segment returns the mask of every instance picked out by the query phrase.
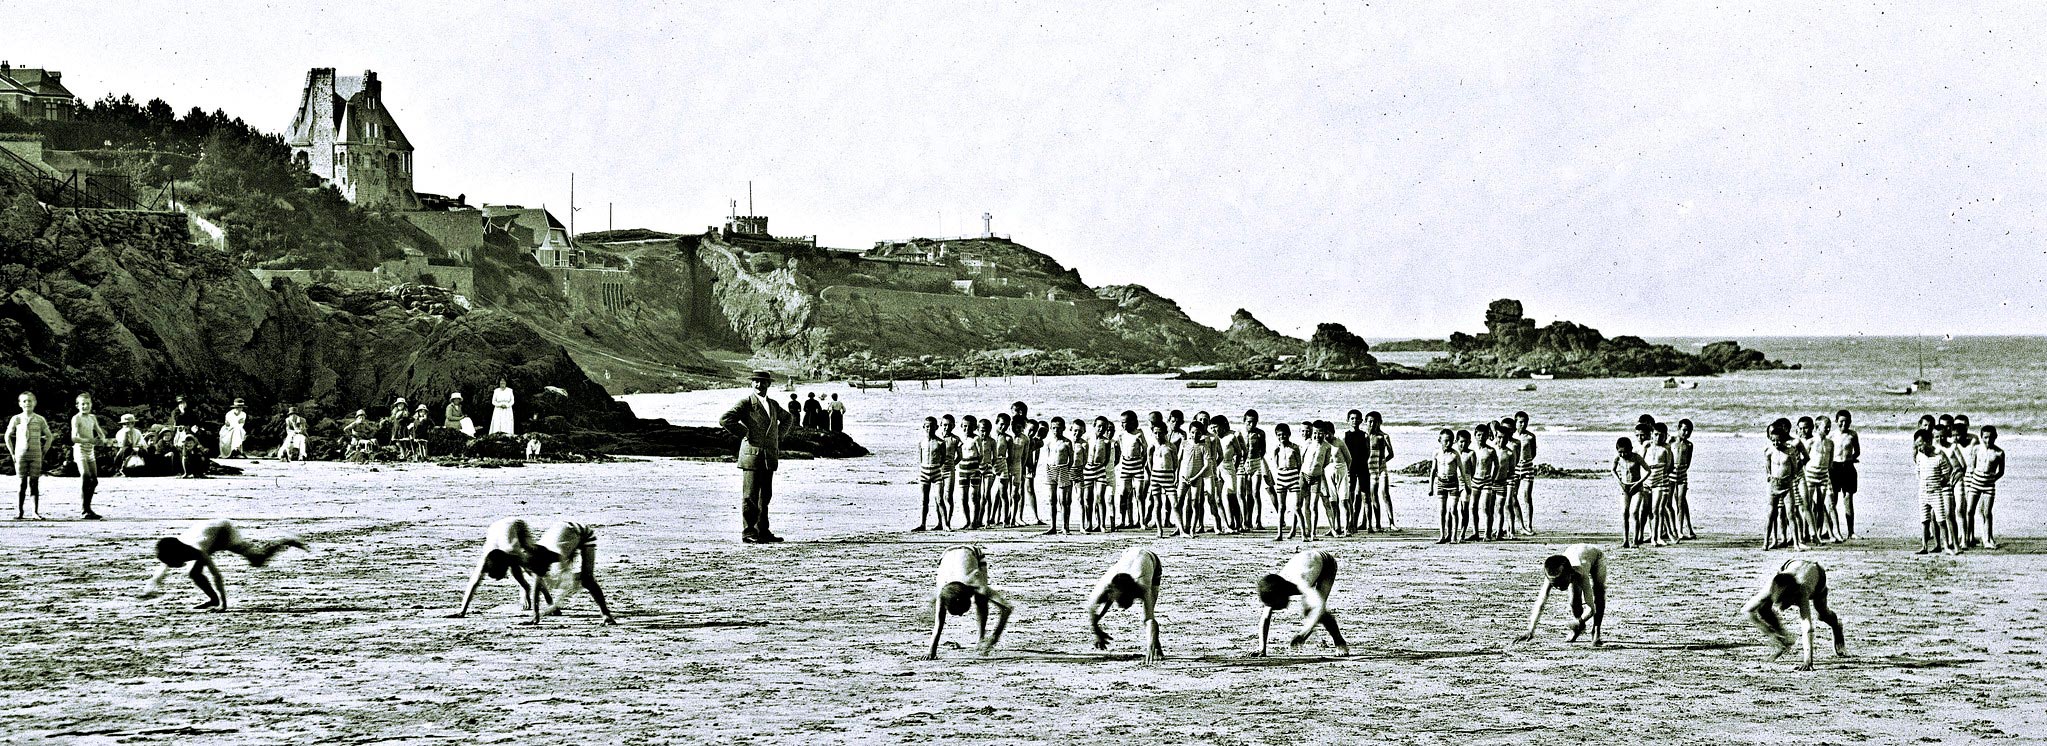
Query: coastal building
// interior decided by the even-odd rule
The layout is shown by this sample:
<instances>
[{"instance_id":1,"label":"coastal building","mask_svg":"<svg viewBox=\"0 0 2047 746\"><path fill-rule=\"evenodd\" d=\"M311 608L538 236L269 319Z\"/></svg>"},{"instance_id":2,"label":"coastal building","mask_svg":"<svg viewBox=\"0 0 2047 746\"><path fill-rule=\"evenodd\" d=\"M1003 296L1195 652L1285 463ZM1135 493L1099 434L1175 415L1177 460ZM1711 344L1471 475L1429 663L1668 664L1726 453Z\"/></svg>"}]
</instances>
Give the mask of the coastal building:
<instances>
[{"instance_id":1,"label":"coastal building","mask_svg":"<svg viewBox=\"0 0 2047 746\"><path fill-rule=\"evenodd\" d=\"M571 268L583 266L585 258L581 250L576 247L565 226L544 208L527 208L517 205L486 205L481 209L486 232L507 234L525 251L531 254L543 268Z\"/></svg>"},{"instance_id":2,"label":"coastal building","mask_svg":"<svg viewBox=\"0 0 2047 746\"><path fill-rule=\"evenodd\" d=\"M315 68L308 72L297 115L286 137L295 162L336 187L347 200L366 207L409 210L421 205L413 187L413 161L414 149L381 99L381 83L373 70L358 76L337 76L333 68Z\"/></svg>"},{"instance_id":3,"label":"coastal building","mask_svg":"<svg viewBox=\"0 0 2047 746\"><path fill-rule=\"evenodd\" d=\"M37 68L13 67L10 62L0 61L0 112L31 121L60 121L73 119L80 105L78 99L61 83L62 72Z\"/></svg>"}]
</instances>

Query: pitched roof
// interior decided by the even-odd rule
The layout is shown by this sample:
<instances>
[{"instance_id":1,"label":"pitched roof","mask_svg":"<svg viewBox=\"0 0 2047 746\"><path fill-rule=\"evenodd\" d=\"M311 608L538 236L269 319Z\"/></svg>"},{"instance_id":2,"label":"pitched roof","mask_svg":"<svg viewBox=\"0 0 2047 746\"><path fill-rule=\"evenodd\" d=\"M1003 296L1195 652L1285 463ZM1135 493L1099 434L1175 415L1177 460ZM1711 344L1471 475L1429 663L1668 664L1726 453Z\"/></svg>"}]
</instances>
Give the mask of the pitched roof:
<instances>
[{"instance_id":1,"label":"pitched roof","mask_svg":"<svg viewBox=\"0 0 2047 746\"><path fill-rule=\"evenodd\" d=\"M0 83L4 83L4 90L11 93L57 97L76 100L76 96L63 86L60 79L60 74L37 68L8 67L5 73L0 73Z\"/></svg>"}]
</instances>

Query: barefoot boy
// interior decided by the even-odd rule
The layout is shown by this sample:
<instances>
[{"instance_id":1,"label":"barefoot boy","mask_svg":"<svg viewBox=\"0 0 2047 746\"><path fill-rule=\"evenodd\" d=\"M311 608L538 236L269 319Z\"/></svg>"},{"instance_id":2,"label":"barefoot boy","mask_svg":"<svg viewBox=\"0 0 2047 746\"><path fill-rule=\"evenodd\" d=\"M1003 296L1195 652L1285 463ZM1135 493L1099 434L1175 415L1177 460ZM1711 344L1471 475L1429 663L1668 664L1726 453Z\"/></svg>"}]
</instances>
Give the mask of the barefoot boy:
<instances>
[{"instance_id":1,"label":"barefoot boy","mask_svg":"<svg viewBox=\"0 0 2047 746\"><path fill-rule=\"evenodd\" d=\"M209 599L194 608L226 611L228 605L223 576L211 558L214 553L224 551L243 556L252 567L263 567L277 554L287 548L307 549L306 545L295 537L289 535L273 540L256 540L245 538L229 519L216 519L194 527L178 537L163 537L156 542L155 553L161 564L147 582L141 596L149 599L161 593L162 582L172 570L192 562L190 577L194 583Z\"/></svg>"},{"instance_id":2,"label":"barefoot boy","mask_svg":"<svg viewBox=\"0 0 2047 746\"><path fill-rule=\"evenodd\" d=\"M1859 435L1852 427L1852 414L1843 408L1835 414L1834 459L1829 481L1834 494L1834 502L1839 512L1835 517L1843 536L1848 539L1856 538L1854 522L1854 498L1858 489L1857 463L1860 457Z\"/></svg>"},{"instance_id":3,"label":"barefoot boy","mask_svg":"<svg viewBox=\"0 0 2047 746\"><path fill-rule=\"evenodd\" d=\"M1452 430L1445 428L1438 432L1438 450L1433 458L1430 478L1431 492L1439 501L1439 538L1436 544L1447 544L1455 539L1458 528L1455 514L1460 493L1461 456L1455 450L1455 436Z\"/></svg>"},{"instance_id":4,"label":"barefoot boy","mask_svg":"<svg viewBox=\"0 0 2047 746\"><path fill-rule=\"evenodd\" d=\"M82 518L88 520L98 520L103 518L92 510L92 504L99 478L97 451L99 447L108 443L108 437L97 415L93 414L93 401L90 393L81 393L76 397L77 412L70 421L74 460L80 474L81 488Z\"/></svg>"},{"instance_id":5,"label":"barefoot boy","mask_svg":"<svg viewBox=\"0 0 2047 746\"><path fill-rule=\"evenodd\" d=\"M1163 572L1157 556L1148 548L1132 547L1107 571L1091 592L1087 605L1087 614L1096 650L1105 650L1111 638L1101 627L1100 622L1111 606L1127 609L1135 603L1142 602L1142 622L1145 628L1145 663L1155 663L1163 657L1155 608Z\"/></svg>"},{"instance_id":6,"label":"barefoot boy","mask_svg":"<svg viewBox=\"0 0 2047 746\"><path fill-rule=\"evenodd\" d=\"M484 551L471 583L465 591L461 608L453 617L466 616L476 590L487 575L493 579L501 579L509 572L525 592L521 608L533 610L532 620L521 624L538 624L543 613L555 616L577 588L569 585L556 599L551 592L551 577L557 574L565 576L573 569L579 586L588 591L602 614L604 625L616 624L594 575L596 541L594 527L576 522L556 521L535 541L524 519L508 518L499 520L487 529ZM524 577L524 572L532 572L534 578L530 587ZM543 610L542 601L549 602Z\"/></svg>"},{"instance_id":7,"label":"barefoot boy","mask_svg":"<svg viewBox=\"0 0 2047 746\"><path fill-rule=\"evenodd\" d=\"M1616 453L1610 467L1621 491L1623 520L1622 519L1623 537L1622 548L1632 548L1644 542L1641 533L1644 520L1646 498L1643 492L1648 470L1641 456L1635 453L1633 441L1624 436L1618 438L1615 443Z\"/></svg>"},{"instance_id":8,"label":"barefoot boy","mask_svg":"<svg viewBox=\"0 0 2047 746\"><path fill-rule=\"evenodd\" d=\"M934 609L935 618L927 659L936 659L947 616L962 616L970 607L975 610L980 634L977 652L986 656L997 643L1013 610L1013 605L998 591L991 586L988 577L988 564L980 546L960 545L948 548L942 556L938 567ZM998 619L992 636L987 629L988 608L991 604L998 609Z\"/></svg>"},{"instance_id":9,"label":"barefoot boy","mask_svg":"<svg viewBox=\"0 0 2047 746\"><path fill-rule=\"evenodd\" d=\"M1933 436L1929 431L1922 429L1914 432L1914 464L1919 483L1922 527L1922 548L1916 554L1925 554L1940 551L1947 542L1946 487L1949 481L1948 472L1949 464L1945 456L1936 449ZM1959 548L1951 545L1946 547L1949 554L1956 554Z\"/></svg>"},{"instance_id":10,"label":"barefoot boy","mask_svg":"<svg viewBox=\"0 0 2047 746\"><path fill-rule=\"evenodd\" d=\"M938 423L936 417L925 417L923 424L923 437L920 441L918 455L919 470L917 480L921 493L920 523L912 532L922 532L927 530L927 520L931 515L934 490L942 489L945 465L946 444L938 435ZM940 529L944 528L943 506L941 501ZM942 502L943 498L942 491L939 496Z\"/></svg>"},{"instance_id":11,"label":"barefoot boy","mask_svg":"<svg viewBox=\"0 0 2047 746\"><path fill-rule=\"evenodd\" d=\"M51 434L47 421L34 411L38 399L32 392L23 392L17 397L21 412L10 418L5 443L13 462L19 483L16 520L26 519L30 514L23 511L33 497L33 518L43 520L40 510L40 477L44 468L43 461L44 455L51 442Z\"/></svg>"},{"instance_id":12,"label":"barefoot boy","mask_svg":"<svg viewBox=\"0 0 2047 746\"><path fill-rule=\"evenodd\" d=\"M1520 642L1532 641L1551 590L1569 591L1573 620L1571 642L1577 641L1585 629L1587 621L1591 621L1592 643L1595 647L1602 646L1603 617L1606 606L1606 569L1603 553L1596 547L1581 543L1572 545L1545 560L1544 567L1547 577L1541 584L1530 618L1528 631L1516 640ZM1585 608L1589 599L1590 610Z\"/></svg>"},{"instance_id":13,"label":"barefoot boy","mask_svg":"<svg viewBox=\"0 0 2047 746\"><path fill-rule=\"evenodd\" d=\"M1972 530L1970 540L1990 549L2000 548L1994 538L1993 511L1997 483L2005 473L2005 452L1996 445L1998 430L1993 426L1986 425L1981 428L1979 442L1972 451L1967 479L1968 497L1965 513L1973 519L1980 514L1980 539Z\"/></svg>"},{"instance_id":14,"label":"barefoot boy","mask_svg":"<svg viewBox=\"0 0 2047 746\"><path fill-rule=\"evenodd\" d=\"M1803 625L1802 634L1804 649L1803 661L1796 670L1807 671L1813 669L1813 631L1815 615L1832 628L1836 657L1847 657L1843 627L1839 619L1827 606L1828 592L1825 569L1817 563L1801 559L1793 559L1785 562L1765 579L1764 587L1744 608L1745 615L1778 645L1778 651L1769 658L1774 661L1790 649L1796 640L1784 627L1778 615L1779 610L1798 608Z\"/></svg>"},{"instance_id":15,"label":"barefoot boy","mask_svg":"<svg viewBox=\"0 0 2047 746\"><path fill-rule=\"evenodd\" d=\"M1307 550L1297 554L1275 573L1263 576L1258 583L1258 596L1265 607L1260 626L1258 657L1266 656L1274 612L1286 610L1296 594L1302 598L1303 626L1289 641L1290 647L1297 648L1305 642L1318 626L1326 628L1339 655L1349 655L1348 647L1340 631L1336 617L1328 607L1328 602L1337 574L1338 563L1332 554L1322 550Z\"/></svg>"}]
</instances>

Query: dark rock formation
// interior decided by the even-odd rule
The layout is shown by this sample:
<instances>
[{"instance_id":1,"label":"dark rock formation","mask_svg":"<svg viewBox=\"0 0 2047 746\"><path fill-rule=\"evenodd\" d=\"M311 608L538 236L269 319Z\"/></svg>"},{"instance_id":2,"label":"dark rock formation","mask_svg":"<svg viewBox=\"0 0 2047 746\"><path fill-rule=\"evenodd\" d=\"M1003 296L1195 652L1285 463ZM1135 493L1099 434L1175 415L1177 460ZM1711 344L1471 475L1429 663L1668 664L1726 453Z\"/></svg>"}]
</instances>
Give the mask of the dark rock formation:
<instances>
[{"instance_id":1,"label":"dark rock formation","mask_svg":"<svg viewBox=\"0 0 2047 746\"><path fill-rule=\"evenodd\" d=\"M1761 352L1743 349L1733 341L1713 343L1696 356L1667 345L1651 344L1635 336L1604 337L1598 330L1568 321L1556 321L1541 327L1524 315L1521 302L1503 298L1490 304L1485 315L1486 332L1476 335L1453 333L1448 342L1448 356L1431 365L1428 372L1496 377L1517 377L1544 372L1566 377L1702 376L1738 370L1783 368L1783 363L1768 360Z\"/></svg>"},{"instance_id":2,"label":"dark rock formation","mask_svg":"<svg viewBox=\"0 0 2047 746\"><path fill-rule=\"evenodd\" d=\"M1282 335L1256 319L1249 311L1240 308L1231 315L1231 324L1224 333L1226 338L1258 355L1275 358L1301 354L1307 344L1302 340Z\"/></svg>"},{"instance_id":3,"label":"dark rock formation","mask_svg":"<svg viewBox=\"0 0 2047 746\"><path fill-rule=\"evenodd\" d=\"M1335 323L1318 324L1317 329L1306 344L1305 350L1296 367L1307 377L1323 380L1372 380L1379 376L1380 364L1370 353L1369 345L1361 338L1349 332L1343 325Z\"/></svg>"}]
</instances>

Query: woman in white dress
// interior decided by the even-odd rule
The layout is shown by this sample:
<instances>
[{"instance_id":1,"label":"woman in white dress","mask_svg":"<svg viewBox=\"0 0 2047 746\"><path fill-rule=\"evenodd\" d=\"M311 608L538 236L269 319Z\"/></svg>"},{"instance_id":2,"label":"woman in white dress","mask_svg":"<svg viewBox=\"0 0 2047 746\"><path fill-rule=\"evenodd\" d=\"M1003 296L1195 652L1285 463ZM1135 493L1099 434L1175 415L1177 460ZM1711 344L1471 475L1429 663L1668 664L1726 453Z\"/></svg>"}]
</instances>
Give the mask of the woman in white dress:
<instances>
[{"instance_id":1,"label":"woman in white dress","mask_svg":"<svg viewBox=\"0 0 2047 746\"><path fill-rule=\"evenodd\" d=\"M248 415L245 409L245 400L239 398L234 401L232 408L224 416L224 423L220 431L219 444L219 454L221 458L241 457L246 436L246 426Z\"/></svg>"},{"instance_id":2,"label":"woman in white dress","mask_svg":"<svg viewBox=\"0 0 2047 746\"><path fill-rule=\"evenodd\" d=\"M492 402L494 409L489 425L489 433L496 434L514 435L515 431L513 415L514 393L505 379L501 378L498 386L493 393Z\"/></svg>"}]
</instances>

